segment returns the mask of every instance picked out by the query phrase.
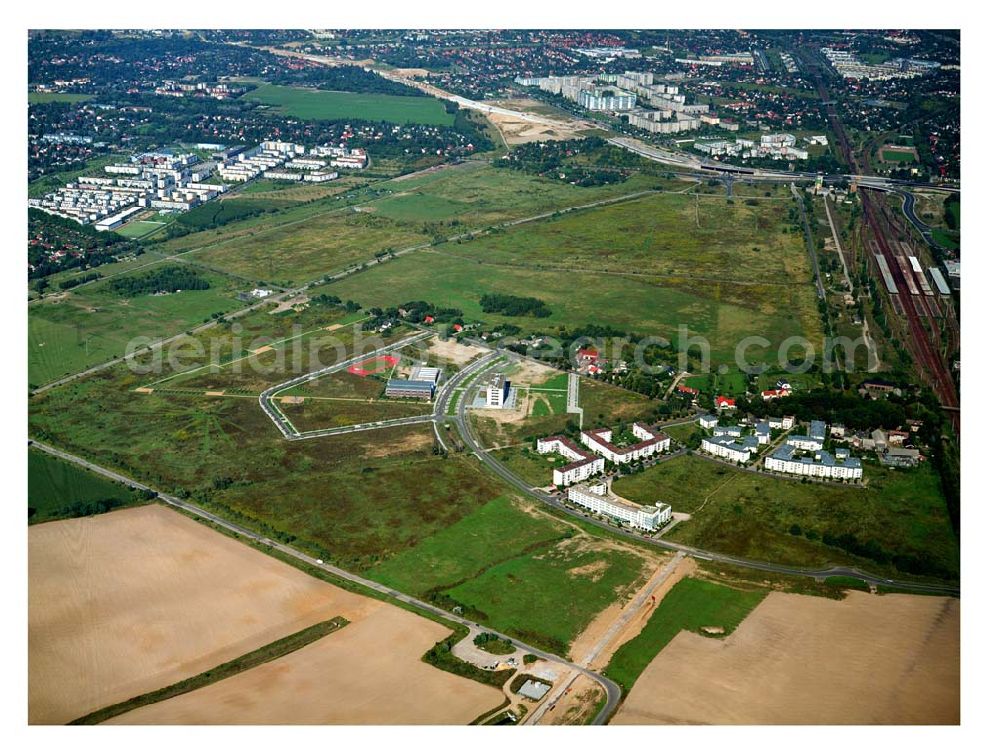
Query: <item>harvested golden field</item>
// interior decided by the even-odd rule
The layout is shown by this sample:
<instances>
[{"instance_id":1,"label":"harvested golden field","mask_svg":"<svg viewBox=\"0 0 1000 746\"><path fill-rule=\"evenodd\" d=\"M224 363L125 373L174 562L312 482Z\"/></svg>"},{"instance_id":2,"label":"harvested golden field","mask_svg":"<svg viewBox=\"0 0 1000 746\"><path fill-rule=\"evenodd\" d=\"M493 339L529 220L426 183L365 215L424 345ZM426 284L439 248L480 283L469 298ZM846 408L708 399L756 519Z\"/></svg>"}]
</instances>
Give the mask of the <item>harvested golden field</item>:
<instances>
[{"instance_id":1,"label":"harvested golden field","mask_svg":"<svg viewBox=\"0 0 1000 746\"><path fill-rule=\"evenodd\" d=\"M442 671L420 661L422 654L450 633L448 628L390 605L374 602L378 605L364 618L352 621L347 627L293 653L207 687L130 712L108 721L112 724L465 724L505 701L501 691Z\"/></svg>"},{"instance_id":2,"label":"harvested golden field","mask_svg":"<svg viewBox=\"0 0 1000 746\"><path fill-rule=\"evenodd\" d=\"M959 723L959 600L950 598L898 595L875 596L851 591L843 601L772 592L727 639L712 639L684 631L678 634L639 677L613 722L617 724L953 724Z\"/></svg>"},{"instance_id":3,"label":"harvested golden field","mask_svg":"<svg viewBox=\"0 0 1000 746\"><path fill-rule=\"evenodd\" d=\"M93 711L192 676L304 628L339 615L353 620L382 604L322 582L162 506L150 505L97 516L42 524L29 528L29 721L33 723L64 723Z\"/></svg>"}]
</instances>

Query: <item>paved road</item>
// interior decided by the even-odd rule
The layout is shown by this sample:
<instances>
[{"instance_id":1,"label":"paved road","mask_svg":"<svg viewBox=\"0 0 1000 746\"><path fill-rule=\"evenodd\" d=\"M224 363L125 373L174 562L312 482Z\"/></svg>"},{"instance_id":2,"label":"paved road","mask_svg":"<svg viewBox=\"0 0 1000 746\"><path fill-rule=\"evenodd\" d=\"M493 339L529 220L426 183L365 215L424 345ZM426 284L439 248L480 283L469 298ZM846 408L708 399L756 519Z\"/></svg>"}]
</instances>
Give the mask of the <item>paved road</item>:
<instances>
[{"instance_id":1,"label":"paved road","mask_svg":"<svg viewBox=\"0 0 1000 746\"><path fill-rule=\"evenodd\" d=\"M808 577L821 580L832 577L850 577L875 585L894 589L944 594L958 596L959 588L951 585L916 582L886 578L854 567L836 566L821 568L804 568L733 556L647 536L618 528L567 506L557 495L552 495L532 485L501 463L478 443L468 418L469 393L475 388L471 385L460 401L457 421L458 431L470 450L489 468L519 491L552 507L605 530L660 548L678 552L682 551L696 559L791 576ZM676 452L667 458L677 456Z\"/></svg>"},{"instance_id":2,"label":"paved road","mask_svg":"<svg viewBox=\"0 0 1000 746\"><path fill-rule=\"evenodd\" d=\"M908 191L900 191L896 193L903 197L902 208L903 214L918 232L928 245L936 249L945 249L933 238L933 229L917 217L915 210L915 197L913 193Z\"/></svg>"},{"instance_id":3,"label":"paved road","mask_svg":"<svg viewBox=\"0 0 1000 746\"><path fill-rule=\"evenodd\" d=\"M579 665L516 639L507 634L473 623L454 613L434 606L424 601L317 559L288 545L277 542L204 509L186 500L160 492L127 476L100 466L82 458L37 441L29 441L29 445L51 455L71 462L115 481L137 489L154 493L158 499L174 507L199 517L215 525L313 566L322 571L443 619L465 626L471 635L481 632L493 633L510 640L519 648L538 657L556 661L596 681L608 691L607 703L594 721L595 726L605 724L621 698L621 690L614 682L600 674L590 671Z\"/></svg>"},{"instance_id":4,"label":"paved road","mask_svg":"<svg viewBox=\"0 0 1000 746\"><path fill-rule=\"evenodd\" d=\"M339 371L377 355L381 355L428 338L433 334L428 331L423 331L377 349L369 351L318 370L309 372L277 384L261 392L258 398L259 406L288 440L298 440L401 425L412 424L429 421L433 415L424 415L327 429L300 433L273 401L277 394L293 387Z\"/></svg>"}]
</instances>

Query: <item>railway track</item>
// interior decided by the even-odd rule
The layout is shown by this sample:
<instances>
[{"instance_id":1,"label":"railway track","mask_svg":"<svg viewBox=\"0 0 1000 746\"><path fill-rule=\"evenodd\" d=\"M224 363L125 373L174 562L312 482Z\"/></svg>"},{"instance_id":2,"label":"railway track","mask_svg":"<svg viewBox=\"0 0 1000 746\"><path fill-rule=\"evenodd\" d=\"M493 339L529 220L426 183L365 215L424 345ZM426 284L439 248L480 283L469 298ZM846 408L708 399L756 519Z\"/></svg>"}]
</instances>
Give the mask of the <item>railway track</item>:
<instances>
[{"instance_id":1,"label":"railway track","mask_svg":"<svg viewBox=\"0 0 1000 746\"><path fill-rule=\"evenodd\" d=\"M935 318L936 302L932 305L916 286L905 251L898 241L887 241L886 232L902 235L894 226L891 211L887 209L883 194L860 188L857 193L862 207L864 222L874 239L874 244L868 240L864 243L875 267L877 253L883 255L898 292L890 295L890 302L909 330L908 343L917 369L928 381L952 421L955 431L959 432L959 400L957 388L940 351L940 344L933 345L924 324L926 321L935 340L940 343L941 337ZM824 103L835 140L852 173L871 173L869 158L862 153L864 170L860 166L825 84L823 70L810 54L804 57L807 61L804 67L813 75L820 98Z\"/></svg>"}]
</instances>

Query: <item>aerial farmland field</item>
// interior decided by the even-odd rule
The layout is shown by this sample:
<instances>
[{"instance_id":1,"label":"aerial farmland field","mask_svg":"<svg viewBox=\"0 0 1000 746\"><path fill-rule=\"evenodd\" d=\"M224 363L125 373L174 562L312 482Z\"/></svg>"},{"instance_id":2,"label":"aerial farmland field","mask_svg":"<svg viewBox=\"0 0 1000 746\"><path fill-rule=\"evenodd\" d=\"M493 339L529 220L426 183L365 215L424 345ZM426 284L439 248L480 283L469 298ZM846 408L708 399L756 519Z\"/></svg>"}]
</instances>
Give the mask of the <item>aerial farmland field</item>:
<instances>
[{"instance_id":1,"label":"aerial farmland field","mask_svg":"<svg viewBox=\"0 0 1000 746\"><path fill-rule=\"evenodd\" d=\"M319 90L278 85L263 84L243 97L273 107L280 113L308 120L333 120L347 117L399 123L410 123L434 125L450 125L454 120L454 115L448 113L441 102L433 98L424 96L399 96L382 94Z\"/></svg>"},{"instance_id":2,"label":"aerial farmland field","mask_svg":"<svg viewBox=\"0 0 1000 746\"><path fill-rule=\"evenodd\" d=\"M302 722L430 722L464 724L499 702L499 691L420 663L420 657L437 641L451 634L449 629L382 602L348 592L314 578L162 506L146 506L102 516L34 526L29 531L31 590L29 604L29 720L34 723L62 723L197 674L335 615L348 619L348 626L300 650L206 688L120 716L122 722L159 723L160 715L224 689L227 701L261 690L262 682L285 676L289 666L316 682L311 697L303 697L302 683L295 687L297 704L313 713ZM362 673L369 686L385 695L379 704L324 696L330 681L316 678L321 670L340 670L352 678ZM241 704L239 717L258 722L288 722L284 706L270 714L263 700L250 709ZM422 682L423 701L410 698L411 709L393 708L391 692L409 688L415 679ZM212 708L224 722L236 722L234 712ZM331 711L314 707L318 699L338 703ZM187 722L210 720L206 714Z\"/></svg>"},{"instance_id":3,"label":"aerial farmland field","mask_svg":"<svg viewBox=\"0 0 1000 746\"><path fill-rule=\"evenodd\" d=\"M895 594L883 596L851 590L843 600L772 592L722 639L711 639L690 627L677 633L641 674L612 723L649 725L655 723L860 724L893 723L922 724L957 724L959 720L959 600ZM711 623L711 617L701 617L692 626Z\"/></svg>"}]
</instances>

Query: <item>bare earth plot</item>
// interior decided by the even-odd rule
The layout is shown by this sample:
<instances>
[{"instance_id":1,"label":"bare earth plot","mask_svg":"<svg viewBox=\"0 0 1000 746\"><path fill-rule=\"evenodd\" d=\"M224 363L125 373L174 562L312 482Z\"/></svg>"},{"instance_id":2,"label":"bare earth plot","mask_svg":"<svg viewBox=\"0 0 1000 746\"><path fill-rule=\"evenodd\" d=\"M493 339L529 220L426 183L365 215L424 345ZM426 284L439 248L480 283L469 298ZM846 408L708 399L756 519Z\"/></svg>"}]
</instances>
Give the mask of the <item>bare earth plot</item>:
<instances>
[{"instance_id":1,"label":"bare earth plot","mask_svg":"<svg viewBox=\"0 0 1000 746\"><path fill-rule=\"evenodd\" d=\"M204 688L130 712L107 722L117 724L466 724L504 701L501 691L439 670L419 660L423 653L450 633L447 628L387 604L373 602L375 609L338 632L282 658Z\"/></svg>"},{"instance_id":2,"label":"bare earth plot","mask_svg":"<svg viewBox=\"0 0 1000 746\"><path fill-rule=\"evenodd\" d=\"M877 596L852 591L842 600L772 592L727 639L712 639L682 630L640 676L613 722L617 724L957 724L959 720L959 600L950 598L898 595Z\"/></svg>"},{"instance_id":3,"label":"bare earth plot","mask_svg":"<svg viewBox=\"0 0 1000 746\"><path fill-rule=\"evenodd\" d=\"M485 698L488 705L454 722L468 722L497 698L496 691L419 663L420 656L450 630L380 602L353 594L312 577L161 506L152 505L92 517L42 524L29 528L29 723L60 723L200 673L306 627L339 615L350 619L351 647L361 656L385 655L411 674L416 666L430 682L428 692L453 687L472 710ZM445 696L436 709L426 700L427 717L449 722L454 707ZM371 716L376 723L392 716L389 697L378 703L386 709ZM379 638L377 655L362 645L366 633ZM388 683L377 680L377 668L368 670L372 686L391 687L392 671ZM354 664L336 664L331 668L359 670ZM397 647L400 633L414 640ZM373 713L377 702L359 712Z\"/></svg>"}]
</instances>

